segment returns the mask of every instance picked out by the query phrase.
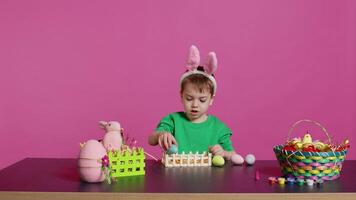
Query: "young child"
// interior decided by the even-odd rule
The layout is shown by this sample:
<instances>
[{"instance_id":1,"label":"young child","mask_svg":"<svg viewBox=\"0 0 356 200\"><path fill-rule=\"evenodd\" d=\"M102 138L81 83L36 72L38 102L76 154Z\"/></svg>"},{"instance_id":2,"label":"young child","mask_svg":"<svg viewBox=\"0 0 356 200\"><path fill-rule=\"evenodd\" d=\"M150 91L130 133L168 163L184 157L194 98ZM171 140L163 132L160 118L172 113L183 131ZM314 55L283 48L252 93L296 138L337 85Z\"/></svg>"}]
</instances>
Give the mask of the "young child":
<instances>
[{"instance_id":1,"label":"young child","mask_svg":"<svg viewBox=\"0 0 356 200\"><path fill-rule=\"evenodd\" d=\"M205 151L209 151L214 155L219 155L224 157L225 159L230 160L231 156L235 154L230 138L232 134L231 130L221 121L213 115L208 115L208 109L213 103L214 97L216 93L216 81L213 75L217 68L217 60L214 52L210 52L208 56L207 66L199 66L200 62L199 50L194 46L192 46L189 53L187 66L188 70L183 74L180 80L180 92L182 103L184 108L184 112L178 112L172 113L164 117L159 123L154 133L148 137L148 141L150 145L158 145L165 150L169 149L173 143L178 146L179 152L197 152L201 153Z\"/></svg>"}]
</instances>

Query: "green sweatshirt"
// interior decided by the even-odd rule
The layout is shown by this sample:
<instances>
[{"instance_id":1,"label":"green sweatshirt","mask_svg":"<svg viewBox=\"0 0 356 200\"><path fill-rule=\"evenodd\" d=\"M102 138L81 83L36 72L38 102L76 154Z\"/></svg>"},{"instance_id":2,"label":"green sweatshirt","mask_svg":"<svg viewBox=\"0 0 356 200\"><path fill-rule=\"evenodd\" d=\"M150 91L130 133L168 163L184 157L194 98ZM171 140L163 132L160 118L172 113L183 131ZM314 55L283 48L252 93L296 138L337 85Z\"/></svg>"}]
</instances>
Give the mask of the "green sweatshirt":
<instances>
[{"instance_id":1,"label":"green sweatshirt","mask_svg":"<svg viewBox=\"0 0 356 200\"><path fill-rule=\"evenodd\" d=\"M224 150L229 151L233 151L232 143L230 139L232 133L230 129L221 121L214 116L208 115L207 120L201 123L193 123L188 120L184 112L176 112L168 115L163 118L159 123L156 128L156 132L168 132L172 134L175 138L178 144L178 152L182 153L183 151L187 153L191 151L193 153L197 152L201 153L205 151L208 152L208 147L218 144L221 145Z\"/></svg>"}]
</instances>

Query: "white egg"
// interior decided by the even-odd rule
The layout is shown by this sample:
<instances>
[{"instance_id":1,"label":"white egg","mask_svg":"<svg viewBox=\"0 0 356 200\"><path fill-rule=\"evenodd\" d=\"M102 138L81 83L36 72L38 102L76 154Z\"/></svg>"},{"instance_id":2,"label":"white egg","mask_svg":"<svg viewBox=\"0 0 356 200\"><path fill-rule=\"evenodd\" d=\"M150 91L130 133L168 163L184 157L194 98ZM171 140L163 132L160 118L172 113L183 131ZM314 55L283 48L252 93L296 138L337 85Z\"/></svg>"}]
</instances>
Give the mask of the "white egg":
<instances>
[{"instance_id":1,"label":"white egg","mask_svg":"<svg viewBox=\"0 0 356 200\"><path fill-rule=\"evenodd\" d=\"M247 156L246 154L245 160L248 165L253 165L255 162L255 156L252 154L248 154Z\"/></svg>"}]
</instances>

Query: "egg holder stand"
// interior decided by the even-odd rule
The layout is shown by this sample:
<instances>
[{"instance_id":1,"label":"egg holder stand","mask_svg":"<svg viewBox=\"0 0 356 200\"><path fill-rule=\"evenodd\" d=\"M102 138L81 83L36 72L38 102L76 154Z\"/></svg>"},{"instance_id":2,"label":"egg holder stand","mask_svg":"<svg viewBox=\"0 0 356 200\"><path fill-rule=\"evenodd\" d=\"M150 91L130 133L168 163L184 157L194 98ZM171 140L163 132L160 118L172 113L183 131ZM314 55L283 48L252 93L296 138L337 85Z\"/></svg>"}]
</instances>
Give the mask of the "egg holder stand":
<instances>
[{"instance_id":1,"label":"egg holder stand","mask_svg":"<svg viewBox=\"0 0 356 200\"><path fill-rule=\"evenodd\" d=\"M145 175L145 153L143 149L144 148L134 148L131 150L113 151L109 151L108 154L110 165L111 170L109 175L113 178L129 176Z\"/></svg>"},{"instance_id":2,"label":"egg holder stand","mask_svg":"<svg viewBox=\"0 0 356 200\"><path fill-rule=\"evenodd\" d=\"M334 180L338 178L340 174L342 168L342 164L345 159L347 152L347 150L340 151L316 152L299 151L283 150L283 145L278 145L273 148L277 159L280 165L282 174L287 177L295 177L299 179L309 179L316 180L320 179L325 180ZM288 142L292 132L297 125L303 122L307 122L312 123L320 127L328 138L330 144L331 143L331 139L329 135L324 126L317 122L312 120L304 119L305 120L300 120L294 123L290 129L288 135Z\"/></svg>"},{"instance_id":3,"label":"egg holder stand","mask_svg":"<svg viewBox=\"0 0 356 200\"><path fill-rule=\"evenodd\" d=\"M180 154L174 153L176 154L168 154L164 152L162 158L162 164L166 167L187 167L206 166L211 166L212 164L212 154L210 153L204 152L200 155L197 151L195 154L191 152L190 151L187 155L184 151Z\"/></svg>"}]
</instances>

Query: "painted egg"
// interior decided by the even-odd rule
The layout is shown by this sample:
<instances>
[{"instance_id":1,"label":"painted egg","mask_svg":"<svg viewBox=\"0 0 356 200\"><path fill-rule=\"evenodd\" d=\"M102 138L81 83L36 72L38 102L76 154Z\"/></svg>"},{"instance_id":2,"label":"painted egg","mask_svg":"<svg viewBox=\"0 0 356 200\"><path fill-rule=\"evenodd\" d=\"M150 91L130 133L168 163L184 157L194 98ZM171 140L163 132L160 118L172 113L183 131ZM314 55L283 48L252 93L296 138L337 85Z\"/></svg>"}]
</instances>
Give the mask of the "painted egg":
<instances>
[{"instance_id":1,"label":"painted egg","mask_svg":"<svg viewBox=\"0 0 356 200\"><path fill-rule=\"evenodd\" d=\"M91 183L101 182L105 180L105 175L103 171L102 172L101 167L94 168L92 167L80 167L79 169L79 173L81 180Z\"/></svg>"},{"instance_id":2,"label":"painted egg","mask_svg":"<svg viewBox=\"0 0 356 200\"><path fill-rule=\"evenodd\" d=\"M255 162L255 156L252 154L248 154L247 156L246 154L245 160L248 165L253 165Z\"/></svg>"},{"instance_id":3,"label":"painted egg","mask_svg":"<svg viewBox=\"0 0 356 200\"><path fill-rule=\"evenodd\" d=\"M281 177L277 179L279 184L282 185L286 184L285 183L285 178Z\"/></svg>"},{"instance_id":4,"label":"painted egg","mask_svg":"<svg viewBox=\"0 0 356 200\"><path fill-rule=\"evenodd\" d=\"M101 159L93 159L79 158L78 161L78 166L81 167L100 167L102 166Z\"/></svg>"},{"instance_id":5,"label":"painted egg","mask_svg":"<svg viewBox=\"0 0 356 200\"><path fill-rule=\"evenodd\" d=\"M244 160L242 156L238 154L235 154L231 156L231 160L233 164L238 165L242 165L244 162Z\"/></svg>"},{"instance_id":6,"label":"painted egg","mask_svg":"<svg viewBox=\"0 0 356 200\"><path fill-rule=\"evenodd\" d=\"M299 179L298 177L297 182L297 184L300 186L304 185L304 179Z\"/></svg>"},{"instance_id":7,"label":"painted egg","mask_svg":"<svg viewBox=\"0 0 356 200\"><path fill-rule=\"evenodd\" d=\"M105 179L105 175L102 170L101 167L102 166L101 162L101 158L106 155L106 151L104 147L101 143L96 140L88 140L82 148L79 155L78 163L78 167L79 173L81 180L88 182L101 182Z\"/></svg>"},{"instance_id":8,"label":"painted egg","mask_svg":"<svg viewBox=\"0 0 356 200\"><path fill-rule=\"evenodd\" d=\"M172 144L170 148L167 150L167 154L171 155L172 154L176 154L178 152L178 148L177 145Z\"/></svg>"},{"instance_id":9,"label":"painted egg","mask_svg":"<svg viewBox=\"0 0 356 200\"><path fill-rule=\"evenodd\" d=\"M225 163L225 161L223 157L218 155L217 155L213 157L212 162L213 165L218 167L222 167Z\"/></svg>"},{"instance_id":10,"label":"painted egg","mask_svg":"<svg viewBox=\"0 0 356 200\"><path fill-rule=\"evenodd\" d=\"M268 180L270 184L273 184L277 182L277 181L276 177L269 177Z\"/></svg>"},{"instance_id":11,"label":"painted egg","mask_svg":"<svg viewBox=\"0 0 356 200\"><path fill-rule=\"evenodd\" d=\"M79 158L92 159L101 159L105 154L106 156L106 151L104 147L101 143L96 140L88 140L82 148L80 152Z\"/></svg>"},{"instance_id":12,"label":"painted egg","mask_svg":"<svg viewBox=\"0 0 356 200\"><path fill-rule=\"evenodd\" d=\"M308 186L313 186L314 182L315 181L311 179L307 179L306 182Z\"/></svg>"},{"instance_id":13,"label":"painted egg","mask_svg":"<svg viewBox=\"0 0 356 200\"><path fill-rule=\"evenodd\" d=\"M292 178L290 177L288 178L287 179L287 183L291 185L292 185L296 182L295 179L296 178Z\"/></svg>"}]
</instances>

